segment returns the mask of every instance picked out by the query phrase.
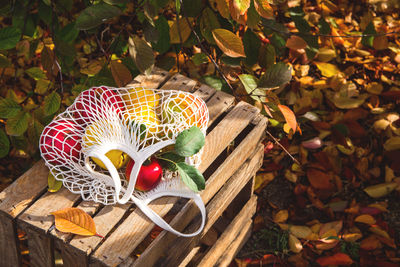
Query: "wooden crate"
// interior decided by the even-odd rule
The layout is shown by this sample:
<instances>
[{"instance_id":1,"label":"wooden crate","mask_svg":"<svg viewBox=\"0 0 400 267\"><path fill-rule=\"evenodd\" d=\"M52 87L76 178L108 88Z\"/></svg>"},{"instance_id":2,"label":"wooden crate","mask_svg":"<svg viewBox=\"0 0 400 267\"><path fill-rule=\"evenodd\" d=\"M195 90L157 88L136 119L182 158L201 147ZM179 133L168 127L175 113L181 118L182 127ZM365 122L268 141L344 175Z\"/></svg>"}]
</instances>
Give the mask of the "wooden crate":
<instances>
[{"instance_id":1,"label":"wooden crate","mask_svg":"<svg viewBox=\"0 0 400 267\"><path fill-rule=\"evenodd\" d=\"M233 97L178 74L172 75L160 69L155 69L150 76L139 76L132 82L149 88L176 89L191 92L201 97L207 104L210 115L210 122L200 168L206 179L206 189L200 194L207 208L207 221L203 232L194 238L181 238L163 230L155 237L154 224L141 211L132 204L106 206L82 200L79 194L73 194L64 187L56 193L47 193L47 181L48 169L41 160L11 185L0 193L0 266L20 266L21 260L17 230L20 229L27 233L30 266L53 266L55 261L55 252L62 256L63 266L193 266L228 265L231 260L249 235L251 226L251 219L256 207L256 198L253 194L254 175L261 165L263 157L263 147L260 142L264 134L267 122L266 118L260 115L258 109L244 102L235 105ZM155 211L169 221L172 226L180 231L191 232L199 226L199 212L193 202L171 197L165 197L154 201L149 206ZM50 212L72 206L81 208L92 216L96 224L97 232L106 238L92 237L83 237L59 232L54 227L54 219Z\"/></svg>"}]
</instances>

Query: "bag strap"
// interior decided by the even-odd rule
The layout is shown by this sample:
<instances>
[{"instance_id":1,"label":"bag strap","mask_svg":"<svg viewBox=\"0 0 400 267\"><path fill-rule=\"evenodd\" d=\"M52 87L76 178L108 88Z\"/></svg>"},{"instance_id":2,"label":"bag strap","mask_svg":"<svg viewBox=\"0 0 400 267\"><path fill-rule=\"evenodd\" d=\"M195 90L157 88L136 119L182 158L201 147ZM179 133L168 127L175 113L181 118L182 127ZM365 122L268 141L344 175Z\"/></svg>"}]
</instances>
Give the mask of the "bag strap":
<instances>
[{"instance_id":1,"label":"bag strap","mask_svg":"<svg viewBox=\"0 0 400 267\"><path fill-rule=\"evenodd\" d=\"M182 237L192 237L198 235L203 229L205 225L206 217L206 211L204 203L202 199L199 194L194 193L190 192L179 192L173 191L175 192L161 192L155 196L145 200L142 200L134 196L131 197L132 201L138 206L145 215L157 225L163 229ZM167 222L148 206L151 201L162 196L174 196L192 199L199 209L202 217L201 225L195 232L191 233L183 233L176 230L171 226Z\"/></svg>"}]
</instances>

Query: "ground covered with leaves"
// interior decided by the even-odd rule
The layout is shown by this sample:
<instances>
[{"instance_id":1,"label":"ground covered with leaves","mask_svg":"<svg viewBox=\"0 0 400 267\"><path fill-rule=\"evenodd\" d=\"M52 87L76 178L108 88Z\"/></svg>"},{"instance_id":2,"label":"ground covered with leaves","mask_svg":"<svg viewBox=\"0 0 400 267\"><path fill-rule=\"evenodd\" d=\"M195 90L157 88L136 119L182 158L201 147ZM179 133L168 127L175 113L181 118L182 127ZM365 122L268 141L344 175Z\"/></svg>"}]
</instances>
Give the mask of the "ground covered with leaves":
<instances>
[{"instance_id":1,"label":"ground covered with leaves","mask_svg":"<svg viewBox=\"0 0 400 267\"><path fill-rule=\"evenodd\" d=\"M0 83L0 190L6 187L39 159L38 140L43 127L73 102L78 93L94 85L124 86L140 73L149 73L155 65L173 73L180 72L256 106L270 118L265 146L264 164L257 176L255 188L258 199L257 213L254 219L253 234L231 266L318 266L341 265L366 266L398 266L400 262L400 203L400 112L398 105L400 98L400 6L397 0L364 0L360 1L328 0L305 1L299 0L220 0L66 1L32 1L0 1Z\"/></svg>"}]
</instances>

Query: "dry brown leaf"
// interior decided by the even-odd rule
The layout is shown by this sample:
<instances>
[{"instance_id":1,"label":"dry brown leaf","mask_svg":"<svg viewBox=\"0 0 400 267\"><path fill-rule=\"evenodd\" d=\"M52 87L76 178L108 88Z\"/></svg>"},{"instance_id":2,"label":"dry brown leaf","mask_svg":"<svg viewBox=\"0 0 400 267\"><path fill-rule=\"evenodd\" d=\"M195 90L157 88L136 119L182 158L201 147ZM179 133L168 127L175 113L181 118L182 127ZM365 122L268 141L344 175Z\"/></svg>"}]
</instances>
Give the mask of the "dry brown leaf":
<instances>
[{"instance_id":1,"label":"dry brown leaf","mask_svg":"<svg viewBox=\"0 0 400 267\"><path fill-rule=\"evenodd\" d=\"M360 248L364 250L374 250L381 247L382 246L380 241L379 240L375 235L371 235L361 241Z\"/></svg>"},{"instance_id":2,"label":"dry brown leaf","mask_svg":"<svg viewBox=\"0 0 400 267\"><path fill-rule=\"evenodd\" d=\"M384 183L371 186L368 187L363 190L371 197L375 198L379 198L387 195L390 193L398 186L397 183L393 182L389 183Z\"/></svg>"},{"instance_id":3,"label":"dry brown leaf","mask_svg":"<svg viewBox=\"0 0 400 267\"><path fill-rule=\"evenodd\" d=\"M319 258L315 261L320 265L323 266L338 265L342 265L347 266L352 264L353 262L353 261L347 254L341 253L337 253L331 256L327 256Z\"/></svg>"},{"instance_id":4,"label":"dry brown leaf","mask_svg":"<svg viewBox=\"0 0 400 267\"><path fill-rule=\"evenodd\" d=\"M364 215L361 215L357 217L356 217L354 221L357 222L363 223L371 225L376 223L376 220L371 215L367 214L362 214Z\"/></svg>"},{"instance_id":5,"label":"dry brown leaf","mask_svg":"<svg viewBox=\"0 0 400 267\"><path fill-rule=\"evenodd\" d=\"M55 216L55 225L56 229L62 232L75 234L85 236L91 236L96 235L96 227L94 222L91 216L82 210L78 208L66 208L61 210L50 213Z\"/></svg>"},{"instance_id":6,"label":"dry brown leaf","mask_svg":"<svg viewBox=\"0 0 400 267\"><path fill-rule=\"evenodd\" d=\"M288 229L292 235L293 233L293 235L298 238L307 239L308 236L312 234L312 233L311 229L307 226L291 225L290 226L289 224Z\"/></svg>"},{"instance_id":7,"label":"dry brown leaf","mask_svg":"<svg viewBox=\"0 0 400 267\"><path fill-rule=\"evenodd\" d=\"M330 181L332 181L332 177L325 172L317 169L311 168L310 167L307 171L307 177L312 187L317 189L328 190L332 190L334 187L333 183Z\"/></svg>"},{"instance_id":8,"label":"dry brown leaf","mask_svg":"<svg viewBox=\"0 0 400 267\"><path fill-rule=\"evenodd\" d=\"M307 43L301 37L294 35L293 35L287 40L286 44L286 48L287 47L291 49L296 50L303 49L307 47Z\"/></svg>"}]
</instances>

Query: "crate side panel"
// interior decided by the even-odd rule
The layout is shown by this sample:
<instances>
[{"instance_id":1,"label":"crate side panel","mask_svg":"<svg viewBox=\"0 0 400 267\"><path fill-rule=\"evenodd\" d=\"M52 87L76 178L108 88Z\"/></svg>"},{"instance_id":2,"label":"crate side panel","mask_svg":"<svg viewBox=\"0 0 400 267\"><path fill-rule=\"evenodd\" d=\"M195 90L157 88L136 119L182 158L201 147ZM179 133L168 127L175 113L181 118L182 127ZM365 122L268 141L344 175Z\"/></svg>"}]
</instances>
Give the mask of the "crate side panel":
<instances>
[{"instance_id":1,"label":"crate side panel","mask_svg":"<svg viewBox=\"0 0 400 267\"><path fill-rule=\"evenodd\" d=\"M196 81L189 78L178 73L177 73L170 78L167 83L164 84L161 88L161 89L168 90L179 90L188 92L192 92L197 83Z\"/></svg>"},{"instance_id":2,"label":"crate side panel","mask_svg":"<svg viewBox=\"0 0 400 267\"><path fill-rule=\"evenodd\" d=\"M233 240L237 239L241 229L245 228L245 226L251 219L254 214L256 210L257 201L257 197L253 196L246 204L239 213L229 225L217 241L211 248L204 257L201 261L198 266L201 267L213 266L222 255L226 252L226 248L231 244Z\"/></svg>"},{"instance_id":3,"label":"crate side panel","mask_svg":"<svg viewBox=\"0 0 400 267\"><path fill-rule=\"evenodd\" d=\"M266 127L267 119L263 116L256 126L243 140L239 145L227 158L215 172L211 175L207 181L205 190L201 194L204 203L207 204L209 201L235 172L246 160L251 153L252 153L262 137ZM157 259L162 255L168 246L176 237L176 236L166 231L162 231L158 236L150 245L142 255L135 261L135 266L139 266L145 264L154 264ZM198 213L198 209L191 200L183 208L175 217L171 222L171 225L176 229L182 231Z\"/></svg>"},{"instance_id":4,"label":"crate side panel","mask_svg":"<svg viewBox=\"0 0 400 267\"><path fill-rule=\"evenodd\" d=\"M54 249L52 241L49 236L42 233L39 233L31 228L26 229L29 250L30 262L30 266L35 267L49 267L54 266Z\"/></svg>"},{"instance_id":5,"label":"crate side panel","mask_svg":"<svg viewBox=\"0 0 400 267\"><path fill-rule=\"evenodd\" d=\"M15 225L11 219L0 213L0 266L9 267L19 266L21 262L19 251L17 236Z\"/></svg>"},{"instance_id":6,"label":"crate side panel","mask_svg":"<svg viewBox=\"0 0 400 267\"><path fill-rule=\"evenodd\" d=\"M261 144L255 153L254 157L244 164L232 178L228 180L228 181L206 207L207 215L207 222L202 233L191 239L178 237L170 246L167 258L162 262L167 266L176 266L182 260L207 232L222 214L236 196L252 177L254 174L261 166L263 157L263 147ZM199 221L195 219L195 222L190 225L186 231L191 232L198 228L199 225Z\"/></svg>"}]
</instances>

